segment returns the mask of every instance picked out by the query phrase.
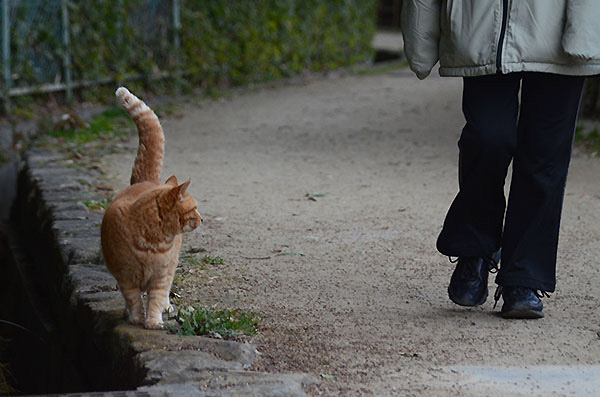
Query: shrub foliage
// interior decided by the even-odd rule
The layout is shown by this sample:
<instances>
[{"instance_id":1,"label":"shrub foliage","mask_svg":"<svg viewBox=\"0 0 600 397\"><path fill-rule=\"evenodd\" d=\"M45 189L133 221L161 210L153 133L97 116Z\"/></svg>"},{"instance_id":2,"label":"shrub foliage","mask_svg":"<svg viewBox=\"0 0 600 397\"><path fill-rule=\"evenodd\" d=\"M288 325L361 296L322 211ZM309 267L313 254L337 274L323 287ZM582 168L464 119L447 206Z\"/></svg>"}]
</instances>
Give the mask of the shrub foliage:
<instances>
[{"instance_id":1,"label":"shrub foliage","mask_svg":"<svg viewBox=\"0 0 600 397\"><path fill-rule=\"evenodd\" d=\"M182 11L182 61L194 77L213 85L223 83L237 85L289 76L305 70L326 70L367 60L371 57L370 41L374 33L375 11L374 1L348 0L259 0L250 2L233 0L202 2L187 0Z\"/></svg>"},{"instance_id":2,"label":"shrub foliage","mask_svg":"<svg viewBox=\"0 0 600 397\"><path fill-rule=\"evenodd\" d=\"M331 69L367 60L372 56L370 42L375 30L376 0L255 0L251 1L229 0L179 0L180 8L179 51L174 44L173 0L78 0L68 2L71 63L73 81L106 81L109 77L119 82L132 75L147 77L159 74L174 76L179 69L183 74L183 80L194 86L216 87L261 82L293 75L305 70L315 71ZM43 83L35 70L47 69L46 64L56 65L61 71L64 52L61 37L59 0L42 3L54 8L43 19L40 3L19 3L12 15L21 18L12 22L16 28L11 35L11 54L28 54L34 49L32 62L26 64L21 57L13 57L12 68L18 78L14 85L22 86ZM29 23L34 16L37 23Z\"/></svg>"},{"instance_id":3,"label":"shrub foliage","mask_svg":"<svg viewBox=\"0 0 600 397\"><path fill-rule=\"evenodd\" d=\"M600 119L600 77L596 76L587 79L584 88L582 103L581 116L588 118Z\"/></svg>"}]
</instances>

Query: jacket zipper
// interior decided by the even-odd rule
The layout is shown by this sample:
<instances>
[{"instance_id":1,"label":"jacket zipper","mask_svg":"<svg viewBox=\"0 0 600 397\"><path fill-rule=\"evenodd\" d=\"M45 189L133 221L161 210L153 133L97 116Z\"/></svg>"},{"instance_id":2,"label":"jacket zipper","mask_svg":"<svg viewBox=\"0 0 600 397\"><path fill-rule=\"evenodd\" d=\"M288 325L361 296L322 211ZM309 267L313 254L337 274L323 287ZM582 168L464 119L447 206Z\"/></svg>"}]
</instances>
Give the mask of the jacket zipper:
<instances>
[{"instance_id":1,"label":"jacket zipper","mask_svg":"<svg viewBox=\"0 0 600 397\"><path fill-rule=\"evenodd\" d=\"M507 26L508 13L509 5L509 0L503 0L502 9L502 22L500 36L498 44L497 53L496 63L497 73L502 73L501 69L502 65L503 45L505 37Z\"/></svg>"}]
</instances>

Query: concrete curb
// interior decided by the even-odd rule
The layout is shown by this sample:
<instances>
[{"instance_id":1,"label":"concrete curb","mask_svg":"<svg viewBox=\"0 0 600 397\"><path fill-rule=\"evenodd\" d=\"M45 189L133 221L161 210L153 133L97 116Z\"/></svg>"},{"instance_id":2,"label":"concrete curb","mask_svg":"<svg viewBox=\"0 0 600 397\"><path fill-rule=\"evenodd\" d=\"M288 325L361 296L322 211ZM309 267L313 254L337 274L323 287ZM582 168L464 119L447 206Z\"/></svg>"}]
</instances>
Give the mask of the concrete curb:
<instances>
[{"instance_id":1,"label":"concrete curb","mask_svg":"<svg viewBox=\"0 0 600 397\"><path fill-rule=\"evenodd\" d=\"M65 343L77 345L75 361L83 363L93 354L101 364L87 370L102 390L136 389L149 395L173 396L200 395L251 395L272 396L276 395L299 396L304 395L303 386L315 382L314 378L304 374L268 374L245 370L257 360L259 354L251 344L200 337L186 337L169 334L165 331L150 331L124 322L124 302L114 279L107 271L102 261L100 247L100 227L102 214L90 211L81 203L86 200L101 199L87 189L100 177L99 171L68 168L66 161L60 154L35 147L27 151L19 176L17 198L13 213L20 229L27 234L36 251L32 253L36 264L43 263L43 268L35 270L35 277L48 285L54 296L53 300L54 312L62 313L58 326L66 330Z\"/></svg>"}]
</instances>

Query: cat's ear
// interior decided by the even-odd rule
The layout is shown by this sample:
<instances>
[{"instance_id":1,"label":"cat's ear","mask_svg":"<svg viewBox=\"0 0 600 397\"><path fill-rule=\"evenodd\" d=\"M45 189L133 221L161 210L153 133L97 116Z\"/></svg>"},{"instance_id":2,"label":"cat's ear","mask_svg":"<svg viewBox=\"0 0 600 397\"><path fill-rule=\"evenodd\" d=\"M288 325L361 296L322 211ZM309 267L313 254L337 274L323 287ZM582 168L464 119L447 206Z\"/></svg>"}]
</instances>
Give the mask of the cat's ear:
<instances>
[{"instance_id":1,"label":"cat's ear","mask_svg":"<svg viewBox=\"0 0 600 397\"><path fill-rule=\"evenodd\" d=\"M191 180L188 180L188 181L180 185L170 188L168 192L168 197L170 197L171 202L174 203L178 201L183 201L186 196L188 196L187 191L188 188L190 184Z\"/></svg>"},{"instance_id":2,"label":"cat's ear","mask_svg":"<svg viewBox=\"0 0 600 397\"><path fill-rule=\"evenodd\" d=\"M178 186L179 190L180 188L179 192L180 196L179 196L182 201L188 194L187 195L187 190L191 182L191 179L187 179L189 180Z\"/></svg>"},{"instance_id":3,"label":"cat's ear","mask_svg":"<svg viewBox=\"0 0 600 397\"><path fill-rule=\"evenodd\" d=\"M178 181L175 175L172 175L166 180L165 184L172 185L170 186L175 186L179 185Z\"/></svg>"}]
</instances>

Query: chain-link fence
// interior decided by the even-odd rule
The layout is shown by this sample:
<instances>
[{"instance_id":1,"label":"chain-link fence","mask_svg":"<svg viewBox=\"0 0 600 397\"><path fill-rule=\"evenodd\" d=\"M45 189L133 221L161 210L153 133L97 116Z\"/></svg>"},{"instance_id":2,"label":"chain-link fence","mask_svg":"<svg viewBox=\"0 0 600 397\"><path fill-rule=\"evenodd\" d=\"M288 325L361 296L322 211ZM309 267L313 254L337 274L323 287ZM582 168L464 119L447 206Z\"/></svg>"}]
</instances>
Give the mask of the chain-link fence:
<instances>
[{"instance_id":1,"label":"chain-link fence","mask_svg":"<svg viewBox=\"0 0 600 397\"><path fill-rule=\"evenodd\" d=\"M371 40L375 30L376 0L154 0L0 0L2 72L0 76L0 98L7 106L11 100L18 105L29 100L15 100L16 96L61 91L69 103L76 92L78 100L95 99L96 93L102 93L101 85L116 85L138 79L139 85L171 91L198 86L209 90L273 80L307 71L321 71L368 61L372 56ZM163 84L156 85L156 78L163 79Z\"/></svg>"},{"instance_id":2,"label":"chain-link fence","mask_svg":"<svg viewBox=\"0 0 600 397\"><path fill-rule=\"evenodd\" d=\"M67 100L71 102L73 89L83 87L138 78L174 77L178 75L179 23L179 0L0 0L2 25L2 74L1 91L4 102L8 104L11 97L28 94L61 91L65 91Z\"/></svg>"}]
</instances>

